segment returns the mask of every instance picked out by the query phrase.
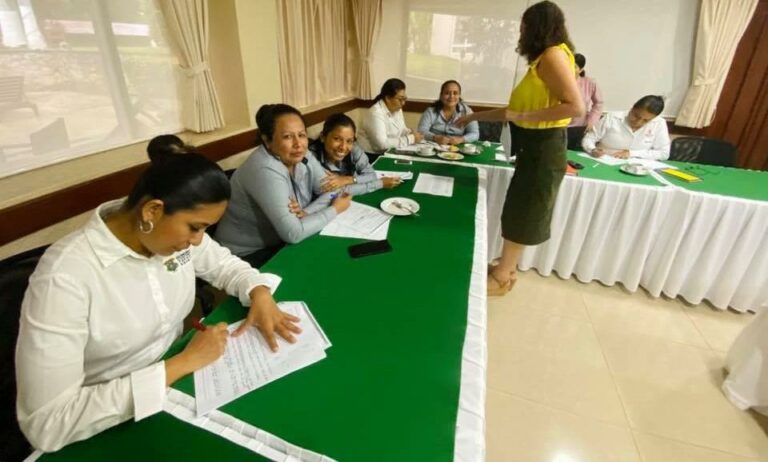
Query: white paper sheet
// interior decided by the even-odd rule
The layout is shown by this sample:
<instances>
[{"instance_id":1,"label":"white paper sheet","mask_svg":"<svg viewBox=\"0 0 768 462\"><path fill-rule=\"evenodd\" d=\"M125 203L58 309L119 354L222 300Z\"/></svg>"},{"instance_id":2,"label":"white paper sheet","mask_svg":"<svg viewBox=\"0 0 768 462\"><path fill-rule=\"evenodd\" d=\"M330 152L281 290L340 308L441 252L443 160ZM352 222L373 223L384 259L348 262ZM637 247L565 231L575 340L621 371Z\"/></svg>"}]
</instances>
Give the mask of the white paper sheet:
<instances>
[{"instance_id":1,"label":"white paper sheet","mask_svg":"<svg viewBox=\"0 0 768 462\"><path fill-rule=\"evenodd\" d=\"M607 165L614 166L618 166L627 163L627 159L622 159L613 157L609 154L605 154L599 157L594 157L589 154L585 153L579 153L580 156L592 159L600 163Z\"/></svg>"},{"instance_id":2,"label":"white paper sheet","mask_svg":"<svg viewBox=\"0 0 768 462\"><path fill-rule=\"evenodd\" d=\"M622 165L627 163L638 164L642 165L651 170L670 168L677 168L672 165L661 162L661 161L649 159L637 158L622 159L614 157L608 154L598 157L594 157L586 153L579 153L580 156L592 159L596 161L604 164L613 166ZM614 149L613 152L617 152Z\"/></svg>"},{"instance_id":3,"label":"white paper sheet","mask_svg":"<svg viewBox=\"0 0 768 462\"><path fill-rule=\"evenodd\" d=\"M383 240L387 238L389 223L392 217L377 208L362 204L353 201L348 209L344 212L340 214L330 222L321 230L320 234L326 236L375 240Z\"/></svg>"},{"instance_id":4,"label":"white paper sheet","mask_svg":"<svg viewBox=\"0 0 768 462\"><path fill-rule=\"evenodd\" d=\"M408 171L408 172L384 171L376 171L376 175L379 180L385 177L398 177L402 180L409 180L413 178L413 172Z\"/></svg>"},{"instance_id":5,"label":"white paper sheet","mask_svg":"<svg viewBox=\"0 0 768 462\"><path fill-rule=\"evenodd\" d=\"M421 173L418 177L413 190L414 193L421 193L448 197L452 197L454 183L454 179L451 177L439 176L425 173Z\"/></svg>"},{"instance_id":6,"label":"white paper sheet","mask_svg":"<svg viewBox=\"0 0 768 462\"><path fill-rule=\"evenodd\" d=\"M497 153L495 156L495 160L498 161L505 162L509 162L505 153Z\"/></svg>"},{"instance_id":7,"label":"white paper sheet","mask_svg":"<svg viewBox=\"0 0 768 462\"><path fill-rule=\"evenodd\" d=\"M628 163L640 164L651 170L663 169L670 168L676 169L677 167L657 160L647 159L634 158L630 158Z\"/></svg>"},{"instance_id":8,"label":"white paper sheet","mask_svg":"<svg viewBox=\"0 0 768 462\"><path fill-rule=\"evenodd\" d=\"M279 351L272 352L261 334L254 326L238 337L229 337L224 355L215 362L206 367L195 372L194 377L197 416L201 416L249 392L300 369L325 358L325 350L331 345L304 302L281 302L279 306L281 310L300 318L299 325L302 329L302 333L296 336L297 342L292 345L278 336ZM229 329L232 333L242 322L230 324Z\"/></svg>"}]
</instances>

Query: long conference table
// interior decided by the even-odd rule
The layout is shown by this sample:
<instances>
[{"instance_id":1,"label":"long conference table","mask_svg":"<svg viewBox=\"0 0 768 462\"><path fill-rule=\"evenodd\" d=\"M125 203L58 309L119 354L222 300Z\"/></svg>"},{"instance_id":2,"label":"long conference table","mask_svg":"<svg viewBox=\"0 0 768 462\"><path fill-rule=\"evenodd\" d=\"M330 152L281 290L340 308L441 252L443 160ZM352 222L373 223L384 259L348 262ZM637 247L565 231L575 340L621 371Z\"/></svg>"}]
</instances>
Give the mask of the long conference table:
<instances>
[{"instance_id":1,"label":"long conference table","mask_svg":"<svg viewBox=\"0 0 768 462\"><path fill-rule=\"evenodd\" d=\"M768 308L768 172L668 161L664 162L701 178L700 182L688 183L663 174L652 176L632 176L621 172L617 166L610 166L570 150L568 158L585 166L574 176L566 176L560 190L553 215L551 239L543 244L526 248L519 263L521 271L534 269L546 277L554 273L563 278L575 277L582 282L599 281L607 285L621 284L631 292L643 287L653 296L680 297L694 305L706 300L717 308L756 312ZM502 245L500 222L502 207L514 166L505 160L498 160L495 147L483 147L480 154L455 162L432 157L423 160L438 163L451 162L487 171L488 261L500 257ZM386 156L394 158L410 158L414 156L389 152Z\"/></svg>"},{"instance_id":2,"label":"long conference table","mask_svg":"<svg viewBox=\"0 0 768 462\"><path fill-rule=\"evenodd\" d=\"M412 165L397 165L392 159L380 158L374 166L380 170L435 174L455 178L452 198L412 193L416 178L392 190L381 190L354 199L376 207L385 197L402 196L416 200L421 205L420 217L393 217L388 234L392 252L351 260L346 249L359 240L316 235L296 245L287 246L262 269L284 278L274 297L279 301L304 300L333 344L325 359L245 395L200 419L182 420L165 411L138 422L128 422L39 458L44 461L214 460L349 461L484 461L486 337L486 210L485 171L457 166L414 161ZM246 310L234 299L227 300L205 319L206 324L243 319ZM168 400L189 405L194 395L194 380L188 375L171 388ZM181 350L191 336L189 332L167 354Z\"/></svg>"}]
</instances>

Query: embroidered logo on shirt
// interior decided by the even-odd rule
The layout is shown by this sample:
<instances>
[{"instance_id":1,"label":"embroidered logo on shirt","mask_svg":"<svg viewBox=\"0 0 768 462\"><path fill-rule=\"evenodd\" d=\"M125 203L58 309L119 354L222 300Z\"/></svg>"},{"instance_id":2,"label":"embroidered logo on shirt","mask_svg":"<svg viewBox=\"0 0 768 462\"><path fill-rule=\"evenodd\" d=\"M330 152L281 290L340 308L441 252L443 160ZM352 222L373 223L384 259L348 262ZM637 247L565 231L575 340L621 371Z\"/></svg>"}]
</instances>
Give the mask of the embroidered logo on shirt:
<instances>
[{"instance_id":1,"label":"embroidered logo on shirt","mask_svg":"<svg viewBox=\"0 0 768 462\"><path fill-rule=\"evenodd\" d=\"M190 262L191 260L191 252L188 248L180 253L175 257L178 262L180 265L184 265Z\"/></svg>"},{"instance_id":2,"label":"embroidered logo on shirt","mask_svg":"<svg viewBox=\"0 0 768 462\"><path fill-rule=\"evenodd\" d=\"M179 265L178 264L175 258L172 258L165 261L164 264L168 272L175 272Z\"/></svg>"}]
</instances>

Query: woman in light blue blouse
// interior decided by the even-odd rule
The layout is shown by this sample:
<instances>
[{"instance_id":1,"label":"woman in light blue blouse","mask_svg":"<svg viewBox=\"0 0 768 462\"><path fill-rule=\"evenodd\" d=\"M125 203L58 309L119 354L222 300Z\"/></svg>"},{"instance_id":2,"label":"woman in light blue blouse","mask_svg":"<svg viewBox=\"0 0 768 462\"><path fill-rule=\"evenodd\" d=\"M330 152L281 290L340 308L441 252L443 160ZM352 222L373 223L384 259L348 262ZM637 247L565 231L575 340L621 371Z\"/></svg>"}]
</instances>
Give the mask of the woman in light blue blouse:
<instances>
[{"instance_id":1,"label":"woman in light blue blouse","mask_svg":"<svg viewBox=\"0 0 768 462\"><path fill-rule=\"evenodd\" d=\"M440 96L422 115L418 127L418 131L423 134L425 139L441 144L454 144L477 141L479 137L479 128L478 123L474 121L461 128L454 125L456 120L473 112L463 101L461 97L461 86L456 80L448 80L441 85Z\"/></svg>"},{"instance_id":2,"label":"woman in light blue blouse","mask_svg":"<svg viewBox=\"0 0 768 462\"><path fill-rule=\"evenodd\" d=\"M322 182L321 188L323 192L330 192L343 188L347 192L353 195L358 195L384 188L390 189L400 184L400 179L388 177L378 179L376 173L370 164L366 154L356 143L356 126L353 120L345 114L335 113L328 117L324 123L320 137L308 147L315 157L326 171L326 175Z\"/></svg>"},{"instance_id":3,"label":"woman in light blue blouse","mask_svg":"<svg viewBox=\"0 0 768 462\"><path fill-rule=\"evenodd\" d=\"M263 105L256 114L256 120L263 142L237 170L231 178L232 197L226 211L217 228L216 237L223 245L255 267L260 267L284 245L298 242L317 233L330 221L349 207L351 199L349 194L332 195L322 193L322 182L327 173L313 156L308 154L308 140L304 121L300 112L293 107L283 104Z\"/></svg>"}]
</instances>

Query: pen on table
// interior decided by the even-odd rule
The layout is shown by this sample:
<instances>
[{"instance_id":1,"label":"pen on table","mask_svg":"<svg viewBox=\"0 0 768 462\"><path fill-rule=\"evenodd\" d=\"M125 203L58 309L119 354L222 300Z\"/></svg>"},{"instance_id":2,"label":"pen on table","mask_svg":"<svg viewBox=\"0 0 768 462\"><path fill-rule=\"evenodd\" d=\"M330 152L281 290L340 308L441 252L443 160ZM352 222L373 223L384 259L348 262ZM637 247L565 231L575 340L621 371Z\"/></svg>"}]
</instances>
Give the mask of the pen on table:
<instances>
[{"instance_id":1,"label":"pen on table","mask_svg":"<svg viewBox=\"0 0 768 462\"><path fill-rule=\"evenodd\" d=\"M206 330L206 326L201 323L201 320L203 319L193 319L192 323L194 328L199 331L202 332Z\"/></svg>"}]
</instances>

